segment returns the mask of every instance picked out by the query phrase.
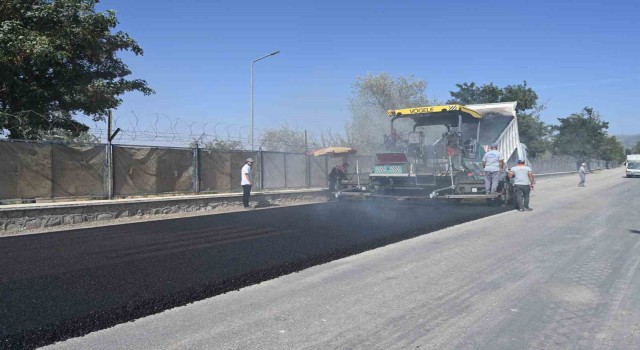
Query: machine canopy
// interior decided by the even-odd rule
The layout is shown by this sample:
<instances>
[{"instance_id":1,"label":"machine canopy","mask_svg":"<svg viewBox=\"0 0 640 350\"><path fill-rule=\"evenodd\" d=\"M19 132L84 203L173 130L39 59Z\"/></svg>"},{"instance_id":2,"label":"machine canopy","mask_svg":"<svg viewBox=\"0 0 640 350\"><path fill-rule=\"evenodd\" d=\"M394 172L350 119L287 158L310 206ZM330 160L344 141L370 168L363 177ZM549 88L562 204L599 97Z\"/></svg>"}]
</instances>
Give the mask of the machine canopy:
<instances>
[{"instance_id":1,"label":"machine canopy","mask_svg":"<svg viewBox=\"0 0 640 350\"><path fill-rule=\"evenodd\" d=\"M400 118L412 118L416 126L441 125L448 125L457 127L460 120L463 122L476 122L483 118L481 114L471 109L461 105L454 104L452 105L445 105L418 107L395 110L389 110L388 115L392 118L392 122Z\"/></svg>"}]
</instances>

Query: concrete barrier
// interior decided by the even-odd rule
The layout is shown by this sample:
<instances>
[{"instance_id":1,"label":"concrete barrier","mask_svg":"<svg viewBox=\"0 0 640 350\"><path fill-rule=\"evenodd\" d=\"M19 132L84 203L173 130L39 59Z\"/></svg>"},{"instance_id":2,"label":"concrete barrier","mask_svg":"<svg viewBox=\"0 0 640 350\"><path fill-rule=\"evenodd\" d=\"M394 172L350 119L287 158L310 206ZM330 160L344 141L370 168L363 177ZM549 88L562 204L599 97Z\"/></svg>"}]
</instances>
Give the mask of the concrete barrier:
<instances>
[{"instance_id":1,"label":"concrete barrier","mask_svg":"<svg viewBox=\"0 0 640 350\"><path fill-rule=\"evenodd\" d=\"M6 236L29 230L38 230L63 225L70 225L94 222L103 222L122 218L141 217L148 217L169 214L203 212L224 212L242 209L242 194L217 194L213 195L200 195L165 197L72 202L23 204L0 206L0 235ZM324 202L329 200L330 194L326 189L306 189L304 190L290 190L267 192L254 192L251 196L251 201L256 208L294 204L299 203Z\"/></svg>"}]
</instances>

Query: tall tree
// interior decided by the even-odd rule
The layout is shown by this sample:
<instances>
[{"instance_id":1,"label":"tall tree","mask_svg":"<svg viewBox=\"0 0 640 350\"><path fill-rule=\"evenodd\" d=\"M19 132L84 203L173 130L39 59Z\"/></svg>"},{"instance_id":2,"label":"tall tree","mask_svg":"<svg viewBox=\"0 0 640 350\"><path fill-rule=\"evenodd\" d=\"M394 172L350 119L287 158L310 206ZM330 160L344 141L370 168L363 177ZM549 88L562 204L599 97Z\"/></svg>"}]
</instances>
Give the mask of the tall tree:
<instances>
[{"instance_id":1,"label":"tall tree","mask_svg":"<svg viewBox=\"0 0 640 350\"><path fill-rule=\"evenodd\" d=\"M473 82L469 83L456 84L457 91L451 91L450 94L452 98L447 102L466 105L468 104L491 103L517 101L516 111L517 115L521 142L527 145L528 151L532 157L540 156L545 153L551 151L551 142L550 137L551 131L550 126L541 121L539 116L544 107L538 104L538 95L525 81L521 84L511 85L501 88L491 83L480 86Z\"/></svg>"},{"instance_id":2,"label":"tall tree","mask_svg":"<svg viewBox=\"0 0 640 350\"><path fill-rule=\"evenodd\" d=\"M640 154L640 141L637 141L635 145L631 148L627 150L629 150L628 154Z\"/></svg>"},{"instance_id":3,"label":"tall tree","mask_svg":"<svg viewBox=\"0 0 640 350\"><path fill-rule=\"evenodd\" d=\"M458 91L451 91L450 94L453 98L448 101L448 103L465 105L469 104L490 103L500 102L503 101L502 97L504 93L504 90L491 83L479 86L474 82L466 83L456 84Z\"/></svg>"},{"instance_id":4,"label":"tall tree","mask_svg":"<svg viewBox=\"0 0 640 350\"><path fill-rule=\"evenodd\" d=\"M301 130L292 129L286 123L278 129L267 129L263 131L261 144L264 149L269 151L290 152L294 152L298 153L305 152L309 149L318 147L317 143L309 139L305 139L305 132Z\"/></svg>"},{"instance_id":5,"label":"tall tree","mask_svg":"<svg viewBox=\"0 0 640 350\"><path fill-rule=\"evenodd\" d=\"M429 102L425 94L427 84L424 80L416 79L412 76L406 77L402 76L395 78L385 72L377 75L370 74L363 77L357 77L353 85L349 106L352 113L351 121L346 126L347 137L350 144L362 153L374 153L382 150L384 145L384 134L390 133L390 120L387 114L387 110L428 105ZM397 123L399 131L408 130L409 124Z\"/></svg>"},{"instance_id":6,"label":"tall tree","mask_svg":"<svg viewBox=\"0 0 640 350\"><path fill-rule=\"evenodd\" d=\"M599 154L599 158L608 162L616 162L620 163L624 162L625 158L625 149L622 143L618 140L616 136L607 136L604 141L601 147Z\"/></svg>"},{"instance_id":7,"label":"tall tree","mask_svg":"<svg viewBox=\"0 0 640 350\"><path fill-rule=\"evenodd\" d=\"M121 51L130 51L137 55L143 55L143 50L128 34L121 31L112 32L118 22L114 11L96 12L95 7L99 0L2 0L0 6L0 131L8 130L10 138L38 138L41 130L64 129L76 133L88 130L87 126L73 119L74 114L81 113L100 121L108 110L117 107L123 101L118 97L128 91L139 91L145 94L154 93L143 79L125 79L132 73L127 66L116 54Z\"/></svg>"},{"instance_id":8,"label":"tall tree","mask_svg":"<svg viewBox=\"0 0 640 350\"><path fill-rule=\"evenodd\" d=\"M204 141L200 140L193 140L188 146L193 148L198 147L208 150L243 150L244 147L241 141L237 140L232 140L230 139L226 140L218 138L213 139Z\"/></svg>"},{"instance_id":9,"label":"tall tree","mask_svg":"<svg viewBox=\"0 0 640 350\"><path fill-rule=\"evenodd\" d=\"M335 133L330 129L320 133L320 138L318 142L318 147L345 146L349 146L350 142L346 139L344 135L339 133Z\"/></svg>"},{"instance_id":10,"label":"tall tree","mask_svg":"<svg viewBox=\"0 0 640 350\"><path fill-rule=\"evenodd\" d=\"M589 159L602 157L603 150L607 141L607 136L608 122L602 120L600 114L592 108L586 107L578 113L574 113L565 118L558 118L560 124L552 128L557 132L553 145L555 152L559 154L569 155L577 158L579 162L585 161Z\"/></svg>"}]
</instances>

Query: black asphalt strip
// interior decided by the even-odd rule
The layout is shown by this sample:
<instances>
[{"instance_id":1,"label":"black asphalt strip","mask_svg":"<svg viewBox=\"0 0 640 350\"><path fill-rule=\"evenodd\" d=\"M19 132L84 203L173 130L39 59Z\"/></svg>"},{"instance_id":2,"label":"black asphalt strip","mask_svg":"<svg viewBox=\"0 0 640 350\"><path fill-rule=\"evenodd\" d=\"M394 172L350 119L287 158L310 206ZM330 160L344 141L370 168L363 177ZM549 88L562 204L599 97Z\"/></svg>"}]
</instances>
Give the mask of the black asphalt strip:
<instances>
[{"instance_id":1,"label":"black asphalt strip","mask_svg":"<svg viewBox=\"0 0 640 350\"><path fill-rule=\"evenodd\" d=\"M43 234L0 238L0 349L34 348L81 335L244 287L320 264L461 223L502 212L507 209L476 204L455 206L416 203L334 202L323 204L289 207L93 228Z\"/></svg>"}]
</instances>

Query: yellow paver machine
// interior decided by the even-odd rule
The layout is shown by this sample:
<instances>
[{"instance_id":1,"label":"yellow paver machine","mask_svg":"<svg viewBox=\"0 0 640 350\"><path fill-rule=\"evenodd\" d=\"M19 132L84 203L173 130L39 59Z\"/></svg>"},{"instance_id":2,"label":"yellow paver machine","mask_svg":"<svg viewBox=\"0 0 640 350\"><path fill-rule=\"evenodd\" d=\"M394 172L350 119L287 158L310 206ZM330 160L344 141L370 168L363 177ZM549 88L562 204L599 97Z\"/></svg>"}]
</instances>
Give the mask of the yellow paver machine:
<instances>
[{"instance_id":1,"label":"yellow paver machine","mask_svg":"<svg viewBox=\"0 0 640 350\"><path fill-rule=\"evenodd\" d=\"M464 105L455 104L409 108L388 111L391 126L390 133L384 137L386 152L376 154L376 162L370 172L368 185L342 191L337 194L338 199L351 198L390 198L407 199L416 198L445 199L457 201L472 199L504 201L510 200L510 187L506 175L501 183L500 193L488 195L485 191L482 158L489 146L494 143L498 144L498 149L505 157L505 163L514 164L519 159L526 159L526 146L519 142L517 120L515 110L516 102ZM404 135L396 132L395 124L400 120L409 120L413 125L411 130Z\"/></svg>"}]
</instances>

